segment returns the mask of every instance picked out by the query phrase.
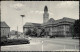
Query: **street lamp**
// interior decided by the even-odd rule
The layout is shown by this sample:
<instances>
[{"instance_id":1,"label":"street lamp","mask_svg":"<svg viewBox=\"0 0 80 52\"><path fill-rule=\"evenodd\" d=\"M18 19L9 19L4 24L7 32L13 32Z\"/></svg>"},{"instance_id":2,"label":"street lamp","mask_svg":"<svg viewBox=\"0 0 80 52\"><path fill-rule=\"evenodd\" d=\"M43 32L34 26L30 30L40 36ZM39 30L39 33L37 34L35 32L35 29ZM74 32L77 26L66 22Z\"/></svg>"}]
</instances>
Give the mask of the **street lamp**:
<instances>
[{"instance_id":1,"label":"street lamp","mask_svg":"<svg viewBox=\"0 0 80 52\"><path fill-rule=\"evenodd\" d=\"M22 18L22 27L23 29L23 18L26 16L24 15L20 15ZM24 30L22 30L22 31L23 31Z\"/></svg>"},{"instance_id":2,"label":"street lamp","mask_svg":"<svg viewBox=\"0 0 80 52\"><path fill-rule=\"evenodd\" d=\"M42 52L43 50L43 40L42 42Z\"/></svg>"},{"instance_id":3,"label":"street lamp","mask_svg":"<svg viewBox=\"0 0 80 52\"><path fill-rule=\"evenodd\" d=\"M25 17L25 15L21 15L22 19L22 26L23 24L23 17Z\"/></svg>"}]
</instances>

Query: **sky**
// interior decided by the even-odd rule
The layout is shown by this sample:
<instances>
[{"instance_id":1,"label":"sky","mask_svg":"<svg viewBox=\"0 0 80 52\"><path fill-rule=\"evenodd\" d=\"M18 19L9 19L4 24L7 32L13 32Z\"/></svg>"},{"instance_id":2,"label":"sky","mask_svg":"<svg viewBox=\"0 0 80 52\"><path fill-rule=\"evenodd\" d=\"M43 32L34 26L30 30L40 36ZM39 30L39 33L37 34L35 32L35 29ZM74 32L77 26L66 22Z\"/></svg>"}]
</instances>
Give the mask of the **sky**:
<instances>
[{"instance_id":1,"label":"sky","mask_svg":"<svg viewBox=\"0 0 80 52\"><path fill-rule=\"evenodd\" d=\"M55 20L62 19L60 18L66 17L74 19L79 19L79 1L1 1L1 21L5 21L10 27L10 30L17 30L17 26L18 27L18 31L23 32L22 27L25 23L27 22L38 23L43 23L43 16L45 4L48 8L49 18L53 18ZM23 19L23 25L22 24L22 17L19 15L25 15L25 17Z\"/></svg>"}]
</instances>

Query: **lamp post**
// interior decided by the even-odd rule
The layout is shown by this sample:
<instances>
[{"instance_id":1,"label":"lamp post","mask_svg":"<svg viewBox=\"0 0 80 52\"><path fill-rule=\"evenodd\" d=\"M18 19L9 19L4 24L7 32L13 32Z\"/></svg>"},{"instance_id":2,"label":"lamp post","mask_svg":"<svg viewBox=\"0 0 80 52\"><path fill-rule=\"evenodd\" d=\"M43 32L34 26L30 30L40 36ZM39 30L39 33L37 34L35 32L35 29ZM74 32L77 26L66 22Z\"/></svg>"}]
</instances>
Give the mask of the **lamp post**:
<instances>
[{"instance_id":1,"label":"lamp post","mask_svg":"<svg viewBox=\"0 0 80 52\"><path fill-rule=\"evenodd\" d=\"M42 42L42 52L43 50L43 40Z\"/></svg>"},{"instance_id":2,"label":"lamp post","mask_svg":"<svg viewBox=\"0 0 80 52\"><path fill-rule=\"evenodd\" d=\"M20 15L22 18L22 29L23 29L23 18L26 16L24 15ZM23 30L22 30L22 31L23 31Z\"/></svg>"}]
</instances>

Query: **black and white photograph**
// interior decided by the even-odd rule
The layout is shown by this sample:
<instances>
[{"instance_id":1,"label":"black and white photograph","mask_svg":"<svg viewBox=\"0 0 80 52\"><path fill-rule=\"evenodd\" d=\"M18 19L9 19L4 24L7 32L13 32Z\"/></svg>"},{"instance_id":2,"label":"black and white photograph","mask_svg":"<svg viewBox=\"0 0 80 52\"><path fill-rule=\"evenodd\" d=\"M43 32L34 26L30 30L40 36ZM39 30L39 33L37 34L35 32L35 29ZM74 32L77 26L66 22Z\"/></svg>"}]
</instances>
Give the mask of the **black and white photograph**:
<instances>
[{"instance_id":1,"label":"black and white photograph","mask_svg":"<svg viewBox=\"0 0 80 52\"><path fill-rule=\"evenodd\" d=\"M79 33L80 27L78 26L80 26L79 9L79 1L1 1L0 5L1 4L0 8L1 14L0 12L1 22L0 21L1 28L0 26L1 30L0 29L1 36L1 51L79 51L79 41L80 31Z\"/></svg>"}]
</instances>

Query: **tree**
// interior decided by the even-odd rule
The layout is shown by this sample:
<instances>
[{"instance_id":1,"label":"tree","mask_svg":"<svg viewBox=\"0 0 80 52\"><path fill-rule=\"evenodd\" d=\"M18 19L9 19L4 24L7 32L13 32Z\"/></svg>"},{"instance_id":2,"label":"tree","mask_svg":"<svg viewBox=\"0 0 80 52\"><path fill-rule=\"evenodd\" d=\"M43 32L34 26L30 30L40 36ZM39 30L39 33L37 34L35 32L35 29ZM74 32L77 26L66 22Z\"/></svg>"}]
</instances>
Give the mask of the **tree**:
<instances>
[{"instance_id":1,"label":"tree","mask_svg":"<svg viewBox=\"0 0 80 52\"><path fill-rule=\"evenodd\" d=\"M45 33L45 29L43 28L41 28L41 34L40 32L41 37L44 36Z\"/></svg>"},{"instance_id":2,"label":"tree","mask_svg":"<svg viewBox=\"0 0 80 52\"><path fill-rule=\"evenodd\" d=\"M37 37L41 37L44 36L45 29L41 28L34 28L32 34Z\"/></svg>"},{"instance_id":3,"label":"tree","mask_svg":"<svg viewBox=\"0 0 80 52\"><path fill-rule=\"evenodd\" d=\"M74 24L70 26L70 31L73 39L75 37L74 26L73 27Z\"/></svg>"},{"instance_id":4,"label":"tree","mask_svg":"<svg viewBox=\"0 0 80 52\"><path fill-rule=\"evenodd\" d=\"M42 31L39 27L37 30L37 36L40 37L41 35L41 31Z\"/></svg>"},{"instance_id":5,"label":"tree","mask_svg":"<svg viewBox=\"0 0 80 52\"><path fill-rule=\"evenodd\" d=\"M26 35L29 35L30 37L31 33L31 29L29 29L26 31Z\"/></svg>"},{"instance_id":6,"label":"tree","mask_svg":"<svg viewBox=\"0 0 80 52\"><path fill-rule=\"evenodd\" d=\"M34 28L32 32L32 35L36 37L37 35L37 28Z\"/></svg>"},{"instance_id":7,"label":"tree","mask_svg":"<svg viewBox=\"0 0 80 52\"><path fill-rule=\"evenodd\" d=\"M73 26L74 32L74 36L79 37L80 33L80 19L78 20L76 20Z\"/></svg>"}]
</instances>

